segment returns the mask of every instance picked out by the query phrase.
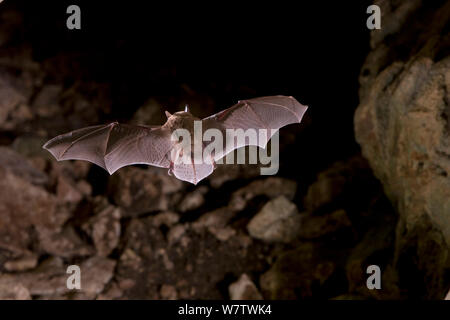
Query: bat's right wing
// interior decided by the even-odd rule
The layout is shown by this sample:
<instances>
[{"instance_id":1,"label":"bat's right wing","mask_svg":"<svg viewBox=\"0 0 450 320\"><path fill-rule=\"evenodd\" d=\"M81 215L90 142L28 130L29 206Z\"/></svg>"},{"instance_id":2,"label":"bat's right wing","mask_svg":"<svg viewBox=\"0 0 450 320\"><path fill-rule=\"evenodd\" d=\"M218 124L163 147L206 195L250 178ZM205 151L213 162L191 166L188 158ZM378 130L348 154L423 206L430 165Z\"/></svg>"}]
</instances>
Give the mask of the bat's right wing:
<instances>
[{"instance_id":1,"label":"bat's right wing","mask_svg":"<svg viewBox=\"0 0 450 320\"><path fill-rule=\"evenodd\" d=\"M71 159L84 160L94 163L108 171L111 174L123 166L134 164L146 164L160 167L169 168L170 164L170 152L172 148L172 143L170 139L170 133L160 127L155 128L122 124L116 122L106 125L102 125L89 127L73 131L56 137L47 142L44 146L58 161Z\"/></svg>"},{"instance_id":2,"label":"bat's right wing","mask_svg":"<svg viewBox=\"0 0 450 320\"><path fill-rule=\"evenodd\" d=\"M218 160L234 150L249 145L253 145L265 148L270 139L280 128L293 123L300 123L308 107L299 103L296 99L290 96L282 96L269 96L239 101L238 103L233 106L207 118L203 119L203 126L204 130L211 129L218 129L224 137L225 141L223 150L214 153L214 160ZM251 140L247 137L246 139L237 139L235 135L239 130L250 133L252 131L256 134L256 138Z\"/></svg>"}]
</instances>

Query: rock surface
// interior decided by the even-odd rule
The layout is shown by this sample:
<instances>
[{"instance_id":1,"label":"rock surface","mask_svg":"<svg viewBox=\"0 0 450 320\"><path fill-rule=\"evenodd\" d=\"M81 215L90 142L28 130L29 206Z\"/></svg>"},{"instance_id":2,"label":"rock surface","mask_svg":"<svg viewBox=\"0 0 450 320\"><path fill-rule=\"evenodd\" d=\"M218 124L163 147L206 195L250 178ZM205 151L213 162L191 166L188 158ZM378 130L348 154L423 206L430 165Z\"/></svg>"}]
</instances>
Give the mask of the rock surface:
<instances>
[{"instance_id":1,"label":"rock surface","mask_svg":"<svg viewBox=\"0 0 450 320\"><path fill-rule=\"evenodd\" d=\"M445 26L450 16L450 2L427 4L422 1L411 1L399 6L394 5L395 1L375 1L387 9L383 20L387 22L385 28L372 34L371 44L372 49L364 64L360 78L360 104L355 114L355 128L356 138L362 148L363 155L368 159L375 174L382 182L386 193L399 212L400 218L397 228L396 261L395 265L399 270L401 283L424 281L424 293L410 293L423 298L435 298L442 297L446 288L441 280L449 269L450 243L450 80L449 31ZM413 49L405 54L399 55L405 46ZM406 270L410 264L416 264L417 271ZM423 20L427 20L427 30L421 28Z\"/></svg>"},{"instance_id":2,"label":"rock surface","mask_svg":"<svg viewBox=\"0 0 450 320\"><path fill-rule=\"evenodd\" d=\"M229 287L229 294L231 300L261 300L263 299L255 284L253 283L247 274L242 274L236 282L232 283Z\"/></svg>"},{"instance_id":3,"label":"rock surface","mask_svg":"<svg viewBox=\"0 0 450 320\"><path fill-rule=\"evenodd\" d=\"M247 227L250 235L255 238L270 242L290 242L298 236L300 229L301 221L301 217L294 203L291 202L283 196L279 196L265 204L261 211L255 215L249 223Z\"/></svg>"},{"instance_id":4,"label":"rock surface","mask_svg":"<svg viewBox=\"0 0 450 320\"><path fill-rule=\"evenodd\" d=\"M181 190L184 186L182 182L174 177L169 176L166 172L161 171L156 168L147 168L145 169L133 167L127 167L120 170L116 174L112 176L109 186L111 193L116 204L124 208L124 215L133 216L153 211L168 210L171 196L176 192Z\"/></svg>"}]
</instances>

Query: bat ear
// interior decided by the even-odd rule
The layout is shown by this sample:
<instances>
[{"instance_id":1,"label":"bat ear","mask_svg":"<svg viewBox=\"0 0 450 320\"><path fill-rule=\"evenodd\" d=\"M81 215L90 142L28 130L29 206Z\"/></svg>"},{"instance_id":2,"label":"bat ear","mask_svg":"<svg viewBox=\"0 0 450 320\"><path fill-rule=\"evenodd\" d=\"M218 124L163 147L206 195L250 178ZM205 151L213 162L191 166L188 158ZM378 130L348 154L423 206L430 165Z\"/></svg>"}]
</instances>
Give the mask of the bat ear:
<instances>
[{"instance_id":1,"label":"bat ear","mask_svg":"<svg viewBox=\"0 0 450 320\"><path fill-rule=\"evenodd\" d=\"M190 112L189 107L186 103L184 112Z\"/></svg>"},{"instance_id":2,"label":"bat ear","mask_svg":"<svg viewBox=\"0 0 450 320\"><path fill-rule=\"evenodd\" d=\"M167 111L165 111L165 114L168 119L170 116L173 116Z\"/></svg>"}]
</instances>

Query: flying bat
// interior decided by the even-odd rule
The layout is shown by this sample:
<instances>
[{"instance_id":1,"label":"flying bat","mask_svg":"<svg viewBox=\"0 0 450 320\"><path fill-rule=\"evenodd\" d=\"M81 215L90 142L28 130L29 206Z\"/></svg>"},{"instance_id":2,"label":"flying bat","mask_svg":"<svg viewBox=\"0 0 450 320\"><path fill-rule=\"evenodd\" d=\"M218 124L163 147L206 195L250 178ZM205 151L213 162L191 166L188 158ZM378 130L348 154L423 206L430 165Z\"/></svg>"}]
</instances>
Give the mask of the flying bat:
<instances>
[{"instance_id":1,"label":"flying bat","mask_svg":"<svg viewBox=\"0 0 450 320\"><path fill-rule=\"evenodd\" d=\"M280 128L293 123L300 123L307 108L291 96L268 96L239 101L231 107L204 119L200 119L191 114L188 108L183 111L172 114L166 111L167 121L161 126L145 126L113 123L82 128L56 137L47 142L43 147L51 153L58 161L74 159L89 161L103 168L112 174L121 167L134 164L146 164L169 169L168 173L182 180L195 184L211 174L216 166L216 162L234 150L247 145L253 145L265 148L269 140ZM258 133L252 136L248 135L241 140L235 132L247 133L252 130ZM204 139L203 132L213 132L214 139ZM194 152L200 151L201 159ZM223 139L218 139L218 135L222 135ZM212 143L216 143L214 149ZM201 133L197 132L200 127Z\"/></svg>"}]
</instances>

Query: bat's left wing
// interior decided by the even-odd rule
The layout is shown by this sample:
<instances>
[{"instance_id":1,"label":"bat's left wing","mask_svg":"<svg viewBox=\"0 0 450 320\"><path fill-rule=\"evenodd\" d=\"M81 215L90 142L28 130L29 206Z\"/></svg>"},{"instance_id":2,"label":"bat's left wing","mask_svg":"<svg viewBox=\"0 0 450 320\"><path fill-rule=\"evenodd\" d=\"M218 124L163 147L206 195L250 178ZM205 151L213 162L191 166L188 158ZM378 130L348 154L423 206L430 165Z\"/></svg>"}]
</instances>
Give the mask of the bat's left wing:
<instances>
[{"instance_id":1,"label":"bat's left wing","mask_svg":"<svg viewBox=\"0 0 450 320\"><path fill-rule=\"evenodd\" d=\"M170 168L170 152L173 146L170 137L170 133L160 127L155 128L115 123L89 127L73 131L56 137L47 142L44 146L58 161L71 159L84 160L91 162L100 166L112 174L121 167L133 164L147 164L160 167Z\"/></svg>"},{"instance_id":2,"label":"bat's left wing","mask_svg":"<svg viewBox=\"0 0 450 320\"><path fill-rule=\"evenodd\" d=\"M300 123L308 107L301 104L294 98L290 96L269 96L239 101L233 106L207 118L203 119L203 129L219 129L223 134L225 141L222 152L216 152L213 156L214 160L216 161L234 150L247 145L256 145L264 149L267 143L277 130L289 124L296 123ZM246 140L238 139L232 132L241 128L244 132L248 130L253 130L257 133L256 140L244 139Z\"/></svg>"}]
</instances>

